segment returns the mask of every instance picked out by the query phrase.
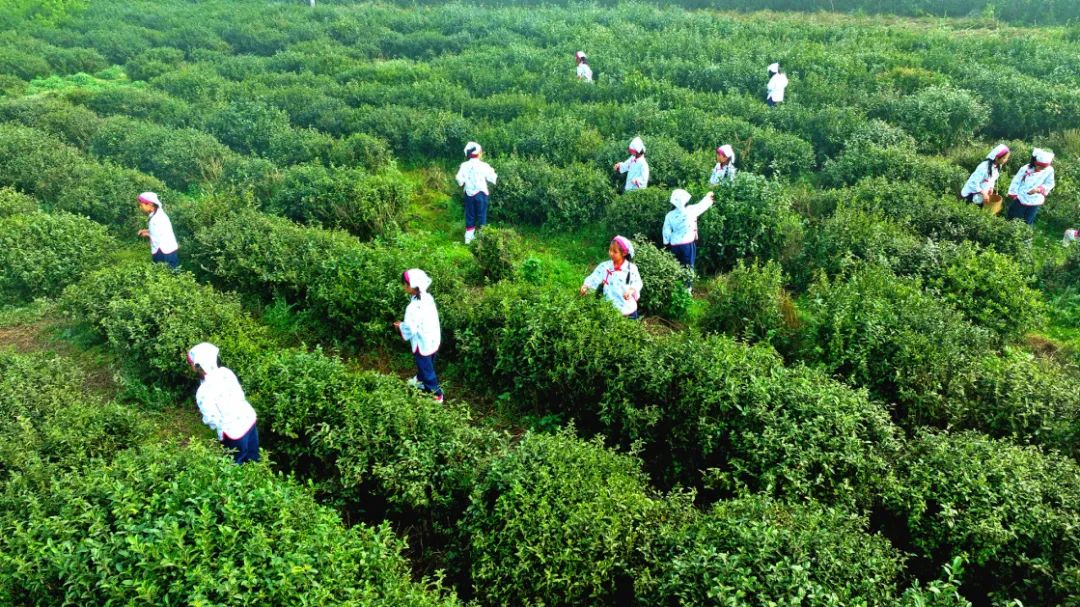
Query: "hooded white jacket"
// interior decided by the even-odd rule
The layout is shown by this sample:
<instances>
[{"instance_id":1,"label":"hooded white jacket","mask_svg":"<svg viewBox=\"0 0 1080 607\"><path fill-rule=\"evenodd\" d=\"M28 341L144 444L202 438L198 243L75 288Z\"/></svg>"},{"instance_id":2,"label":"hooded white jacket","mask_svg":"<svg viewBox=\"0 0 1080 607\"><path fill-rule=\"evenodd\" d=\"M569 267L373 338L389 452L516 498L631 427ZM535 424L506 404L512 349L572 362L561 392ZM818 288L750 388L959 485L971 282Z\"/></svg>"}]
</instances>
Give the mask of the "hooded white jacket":
<instances>
[{"instance_id":1,"label":"hooded white jacket","mask_svg":"<svg viewBox=\"0 0 1080 607\"><path fill-rule=\"evenodd\" d=\"M148 222L149 243L152 254L160 252L164 254L169 254L178 251L178 244L174 234L170 219L165 212L162 206L157 205L154 211L150 216Z\"/></svg>"},{"instance_id":2,"label":"hooded white jacket","mask_svg":"<svg viewBox=\"0 0 1080 607\"><path fill-rule=\"evenodd\" d=\"M479 193L489 194L488 183L495 184L497 180L497 175L491 166L478 158L471 158L460 165L459 170L456 175L456 180L459 186L462 187L466 196L474 196Z\"/></svg>"},{"instance_id":3,"label":"hooded white jacket","mask_svg":"<svg viewBox=\"0 0 1080 607\"><path fill-rule=\"evenodd\" d=\"M1029 163L1023 166L1014 177L1008 191L1009 196L1016 196L1021 204L1028 206L1040 206L1044 204L1047 196L1055 186L1054 168L1050 165L1037 173ZM1032 194L1027 193L1033 190L1037 191Z\"/></svg>"},{"instance_id":4,"label":"hooded white jacket","mask_svg":"<svg viewBox=\"0 0 1080 607\"><path fill-rule=\"evenodd\" d=\"M786 75L781 73L775 73L770 79L767 85L768 94L767 98L777 103L783 102L786 88L788 84L788 79Z\"/></svg>"},{"instance_id":5,"label":"hooded white jacket","mask_svg":"<svg viewBox=\"0 0 1080 607\"><path fill-rule=\"evenodd\" d=\"M217 348L210 343L203 343L193 348L189 353L189 360L201 367L206 374L196 393L196 401L204 423L216 432L219 440L224 438L237 439L241 438L255 425L257 418L255 411L249 403L234 373L227 368L217 366Z\"/></svg>"},{"instance_id":6,"label":"hooded white jacket","mask_svg":"<svg viewBox=\"0 0 1080 607\"><path fill-rule=\"evenodd\" d=\"M672 204L676 207L666 215L662 231L663 244L675 246L692 243L698 239L698 230L697 219L714 204L714 199L710 196L704 197L698 204L686 205L690 195L686 192L684 196L672 195Z\"/></svg>"},{"instance_id":7,"label":"hooded white jacket","mask_svg":"<svg viewBox=\"0 0 1080 607\"><path fill-rule=\"evenodd\" d=\"M623 174L627 175L625 186L625 191L632 191L646 188L649 180L649 166L645 156L630 156L625 161L618 163L618 171Z\"/></svg>"}]
</instances>

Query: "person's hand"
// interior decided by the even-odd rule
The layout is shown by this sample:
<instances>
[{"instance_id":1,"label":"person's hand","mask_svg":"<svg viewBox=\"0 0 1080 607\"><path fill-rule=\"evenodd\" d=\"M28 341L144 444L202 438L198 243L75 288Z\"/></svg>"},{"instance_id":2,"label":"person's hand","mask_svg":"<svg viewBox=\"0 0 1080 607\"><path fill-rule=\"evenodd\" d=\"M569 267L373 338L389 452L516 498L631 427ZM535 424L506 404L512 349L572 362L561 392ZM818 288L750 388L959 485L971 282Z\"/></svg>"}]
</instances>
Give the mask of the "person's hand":
<instances>
[{"instance_id":1,"label":"person's hand","mask_svg":"<svg viewBox=\"0 0 1080 607\"><path fill-rule=\"evenodd\" d=\"M397 321L393 323L393 327L396 329L400 330L401 322L402 321Z\"/></svg>"},{"instance_id":2,"label":"person's hand","mask_svg":"<svg viewBox=\"0 0 1080 607\"><path fill-rule=\"evenodd\" d=\"M635 186L640 187L641 185L640 180L636 179L634 179L630 182Z\"/></svg>"},{"instance_id":3,"label":"person's hand","mask_svg":"<svg viewBox=\"0 0 1080 607\"><path fill-rule=\"evenodd\" d=\"M713 191L710 191L706 194L705 199L710 201L714 199L714 195L715 196Z\"/></svg>"},{"instance_id":4,"label":"person's hand","mask_svg":"<svg viewBox=\"0 0 1080 607\"><path fill-rule=\"evenodd\" d=\"M1009 194L1009 198L1013 200L1018 200L1019 196L1016 194Z\"/></svg>"},{"instance_id":5,"label":"person's hand","mask_svg":"<svg viewBox=\"0 0 1080 607\"><path fill-rule=\"evenodd\" d=\"M149 233L148 229L142 229L138 231L138 236L144 238L149 237Z\"/></svg>"},{"instance_id":6,"label":"person's hand","mask_svg":"<svg viewBox=\"0 0 1080 607\"><path fill-rule=\"evenodd\" d=\"M585 296L588 291L587 287L584 285L582 285L579 290L579 295L584 296Z\"/></svg>"},{"instance_id":7,"label":"person's hand","mask_svg":"<svg viewBox=\"0 0 1080 607\"><path fill-rule=\"evenodd\" d=\"M621 163L617 162L616 162L613 167L615 171L619 171Z\"/></svg>"}]
</instances>

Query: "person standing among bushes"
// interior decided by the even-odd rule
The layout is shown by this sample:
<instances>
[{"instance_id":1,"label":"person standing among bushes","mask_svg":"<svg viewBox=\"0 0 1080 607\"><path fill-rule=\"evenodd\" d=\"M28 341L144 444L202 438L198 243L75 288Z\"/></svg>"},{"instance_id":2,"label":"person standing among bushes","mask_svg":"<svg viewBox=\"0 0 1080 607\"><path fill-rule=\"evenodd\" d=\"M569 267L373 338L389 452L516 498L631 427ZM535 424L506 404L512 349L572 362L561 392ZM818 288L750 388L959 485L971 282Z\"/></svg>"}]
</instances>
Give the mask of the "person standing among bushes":
<instances>
[{"instance_id":1,"label":"person standing among bushes","mask_svg":"<svg viewBox=\"0 0 1080 607\"><path fill-rule=\"evenodd\" d=\"M494 185L497 179L497 175L490 165L482 160L483 150L478 143L469 141L464 150L467 160L461 164L456 176L457 183L464 191L465 220L466 228L464 241L468 245L476 238L476 231L487 224L487 215L489 196L488 183Z\"/></svg>"},{"instance_id":2,"label":"person standing among bushes","mask_svg":"<svg viewBox=\"0 0 1080 607\"><path fill-rule=\"evenodd\" d=\"M624 191L628 192L646 188L649 180L649 166L645 156L645 145L640 137L635 137L630 143L628 147L629 156L627 160L614 164L614 170L619 173L627 175Z\"/></svg>"},{"instance_id":3,"label":"person standing among bushes","mask_svg":"<svg viewBox=\"0 0 1080 607\"><path fill-rule=\"evenodd\" d=\"M999 144L991 150L983 162L981 162L968 179L960 193L961 199L981 206L993 193L1000 174L1000 169L1009 160L1010 150L1005 144Z\"/></svg>"},{"instance_id":4,"label":"person standing among bushes","mask_svg":"<svg viewBox=\"0 0 1080 607\"><path fill-rule=\"evenodd\" d=\"M587 57L583 51L577 51L575 55L577 63L577 68L576 72L577 80L590 83L593 83L593 74L591 68L588 64Z\"/></svg>"},{"instance_id":5,"label":"person standing among bushes","mask_svg":"<svg viewBox=\"0 0 1080 607\"><path fill-rule=\"evenodd\" d=\"M427 292L432 282L429 276L422 270L414 268L405 271L402 276L405 291L411 298L405 312L404 320L393 324L404 340L409 342L418 372L412 383L433 394L437 402L443 402L444 396L438 382L435 370L435 357L441 343L441 331L438 311L432 295Z\"/></svg>"},{"instance_id":6,"label":"person standing among bushes","mask_svg":"<svg viewBox=\"0 0 1080 607\"><path fill-rule=\"evenodd\" d=\"M218 438L226 448L237 451L233 460L238 464L259 460L259 442L256 424L257 419L256 412L246 399L244 392L235 375L230 369L218 366L219 349L211 343L203 342L191 348L187 354L188 363L202 380L196 394L196 401L204 423L216 432Z\"/></svg>"},{"instance_id":7,"label":"person standing among bushes","mask_svg":"<svg viewBox=\"0 0 1080 607\"><path fill-rule=\"evenodd\" d=\"M675 189L671 195L670 202L675 208L666 215L662 230L663 244L669 247L674 256L685 266L693 270L696 259L696 241L698 236L697 219L714 204L714 193L710 191L698 204L686 206L691 199L691 194L683 189ZM692 281L687 281L686 287L688 292L692 292Z\"/></svg>"},{"instance_id":8,"label":"person standing among bushes","mask_svg":"<svg viewBox=\"0 0 1080 607\"><path fill-rule=\"evenodd\" d=\"M1008 219L1022 219L1029 225L1033 224L1039 208L1045 203L1046 197L1055 187L1054 169L1051 165L1055 155L1051 151L1034 148L1029 163L1021 168L1015 176L1007 193L1012 200L1008 213Z\"/></svg>"},{"instance_id":9,"label":"person standing among bushes","mask_svg":"<svg viewBox=\"0 0 1080 607\"><path fill-rule=\"evenodd\" d=\"M788 79L781 69L778 63L774 63L768 66L768 70L770 78L767 84L767 95L766 99L767 103L770 107L776 106L784 101L785 91L788 84Z\"/></svg>"},{"instance_id":10,"label":"person standing among bushes","mask_svg":"<svg viewBox=\"0 0 1080 607\"><path fill-rule=\"evenodd\" d=\"M729 185L734 183L737 170L734 165L734 151L731 145L726 144L719 146L716 150L716 156L717 162L710 175L709 182L712 185L717 185L724 184Z\"/></svg>"},{"instance_id":11,"label":"person standing among bushes","mask_svg":"<svg viewBox=\"0 0 1080 607\"><path fill-rule=\"evenodd\" d=\"M139 230L138 236L149 239L153 262L164 263L174 270L179 267L178 244L174 234L170 219L165 212L157 194L153 192L144 192L138 196L139 208L149 216L147 229Z\"/></svg>"},{"instance_id":12,"label":"person standing among bushes","mask_svg":"<svg viewBox=\"0 0 1080 607\"><path fill-rule=\"evenodd\" d=\"M639 318L638 309L638 301L643 284L637 266L630 261L634 255L633 245L629 239L616 235L609 244L609 260L602 263L586 278L578 293L583 296L588 292L602 287L603 296L615 306L623 316L636 320Z\"/></svg>"}]
</instances>

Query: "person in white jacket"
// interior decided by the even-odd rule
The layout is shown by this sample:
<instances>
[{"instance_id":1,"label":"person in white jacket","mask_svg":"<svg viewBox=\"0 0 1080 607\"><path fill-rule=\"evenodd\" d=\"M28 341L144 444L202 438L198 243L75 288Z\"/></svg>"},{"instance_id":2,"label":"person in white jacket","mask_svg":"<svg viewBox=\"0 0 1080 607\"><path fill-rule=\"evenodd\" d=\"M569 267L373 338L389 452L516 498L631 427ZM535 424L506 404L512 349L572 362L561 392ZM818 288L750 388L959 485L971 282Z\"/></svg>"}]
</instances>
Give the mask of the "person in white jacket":
<instances>
[{"instance_id":1,"label":"person in white jacket","mask_svg":"<svg viewBox=\"0 0 1080 607\"><path fill-rule=\"evenodd\" d=\"M767 104L771 107L775 106L784 101L785 91L788 84L788 79L781 69L778 63L774 63L768 66L768 70L770 78L767 84Z\"/></svg>"},{"instance_id":2,"label":"person in white jacket","mask_svg":"<svg viewBox=\"0 0 1080 607\"><path fill-rule=\"evenodd\" d=\"M587 57L583 51L577 51L575 54L577 65L576 72L577 80L590 83L593 83L593 73L590 66L589 67Z\"/></svg>"},{"instance_id":3,"label":"person in white jacket","mask_svg":"<svg viewBox=\"0 0 1080 607\"><path fill-rule=\"evenodd\" d=\"M259 460L259 442L256 424L257 418L255 411L249 403L234 373L227 368L218 366L218 348L212 344L204 342L192 347L187 354L187 361L202 380L196 394L196 402L204 423L214 430L224 446L235 451L234 461L238 464Z\"/></svg>"},{"instance_id":4,"label":"person in white jacket","mask_svg":"<svg viewBox=\"0 0 1080 607\"><path fill-rule=\"evenodd\" d=\"M470 141L466 145L464 150L467 160L460 165L456 178L458 185L464 189L465 222L466 226L464 241L468 245L476 238L476 230L481 228L487 224L487 216L489 197L488 183L494 185L497 180L497 175L490 165L482 160L483 150L478 143Z\"/></svg>"},{"instance_id":5,"label":"person in white jacket","mask_svg":"<svg viewBox=\"0 0 1080 607\"><path fill-rule=\"evenodd\" d=\"M614 164L614 170L619 173L627 175L624 191L628 192L646 188L649 180L649 166L645 156L645 145L640 137L635 137L628 146L629 157L624 161Z\"/></svg>"},{"instance_id":6,"label":"person in white jacket","mask_svg":"<svg viewBox=\"0 0 1080 607\"><path fill-rule=\"evenodd\" d=\"M1046 198L1055 186L1054 170L1051 165L1055 156L1051 151L1035 148L1029 163L1021 168L1012 181L1008 191L1009 196L1012 201L1007 215L1008 219L1022 219L1029 225L1033 224L1038 210L1045 202Z\"/></svg>"},{"instance_id":7,"label":"person in white jacket","mask_svg":"<svg viewBox=\"0 0 1080 607\"><path fill-rule=\"evenodd\" d=\"M591 274L586 278L579 291L582 296L601 287L603 296L625 317L638 320L638 302L643 285L637 266L630 261L634 254L634 248L630 240L618 235L611 240L609 247L609 260L599 264Z\"/></svg>"},{"instance_id":8,"label":"person in white jacket","mask_svg":"<svg viewBox=\"0 0 1080 607\"><path fill-rule=\"evenodd\" d=\"M444 394L439 385L435 370L435 356L441 344L441 328L436 304L431 294L427 292L432 282L429 276L421 269L413 268L404 272L402 277L405 291L410 295L410 302L407 306L403 320L393 324L404 340L409 342L418 372L412 383L433 394L436 402L443 402Z\"/></svg>"},{"instance_id":9,"label":"person in white jacket","mask_svg":"<svg viewBox=\"0 0 1080 607\"><path fill-rule=\"evenodd\" d=\"M1005 144L999 144L992 149L972 173L960 192L960 197L968 202L981 205L987 200L993 192L1000 175L1000 170L1010 158L1010 149Z\"/></svg>"},{"instance_id":10,"label":"person in white jacket","mask_svg":"<svg viewBox=\"0 0 1080 607\"><path fill-rule=\"evenodd\" d=\"M709 183L712 185L718 185L722 184L729 185L734 183L735 177L737 172L734 163L734 151L731 145L725 144L716 148L716 163L709 177Z\"/></svg>"},{"instance_id":11,"label":"person in white jacket","mask_svg":"<svg viewBox=\"0 0 1080 607\"><path fill-rule=\"evenodd\" d=\"M683 189L675 189L672 194L670 200L671 205L675 208L666 215L662 230L663 244L669 247L674 256L685 266L693 270L696 259L696 243L698 236L697 219L714 205L714 193L710 192L697 204L686 206L691 199L691 194ZM686 286L689 292L693 285L689 280Z\"/></svg>"},{"instance_id":12,"label":"person in white jacket","mask_svg":"<svg viewBox=\"0 0 1080 607\"><path fill-rule=\"evenodd\" d=\"M157 194L153 192L144 192L137 197L140 209L149 216L147 229L139 230L138 235L149 240L153 262L164 263L174 270L179 267L178 244L173 231L172 225Z\"/></svg>"}]
</instances>

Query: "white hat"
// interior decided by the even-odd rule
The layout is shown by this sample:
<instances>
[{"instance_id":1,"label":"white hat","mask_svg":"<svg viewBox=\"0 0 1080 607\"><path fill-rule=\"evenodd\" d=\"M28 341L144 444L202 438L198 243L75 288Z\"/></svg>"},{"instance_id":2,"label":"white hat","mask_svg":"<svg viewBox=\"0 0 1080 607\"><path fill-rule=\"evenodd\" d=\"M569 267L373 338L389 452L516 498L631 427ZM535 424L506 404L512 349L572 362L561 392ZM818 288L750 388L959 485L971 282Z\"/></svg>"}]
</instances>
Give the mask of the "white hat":
<instances>
[{"instance_id":1,"label":"white hat","mask_svg":"<svg viewBox=\"0 0 1080 607\"><path fill-rule=\"evenodd\" d=\"M632 242L628 239L617 234L611 241L617 243L627 257L633 258L634 254L634 248Z\"/></svg>"},{"instance_id":2,"label":"white hat","mask_svg":"<svg viewBox=\"0 0 1080 607\"><path fill-rule=\"evenodd\" d=\"M431 278L422 269L415 268L404 271L403 278L410 288L418 289L422 292L426 292L430 286L432 282Z\"/></svg>"},{"instance_id":3,"label":"white hat","mask_svg":"<svg viewBox=\"0 0 1080 607\"><path fill-rule=\"evenodd\" d=\"M1037 148L1033 150L1033 157L1038 164L1047 165L1051 164L1055 158L1055 154L1051 151Z\"/></svg>"},{"instance_id":4,"label":"white hat","mask_svg":"<svg viewBox=\"0 0 1080 607\"><path fill-rule=\"evenodd\" d=\"M682 210L691 199L691 194L687 191L683 189L677 189L672 192L670 199L671 204L678 209Z\"/></svg>"},{"instance_id":5,"label":"white hat","mask_svg":"<svg viewBox=\"0 0 1080 607\"><path fill-rule=\"evenodd\" d=\"M478 155L482 150L481 145L475 142L471 141L465 145L464 152L467 157L471 157L474 155Z\"/></svg>"},{"instance_id":6,"label":"white hat","mask_svg":"<svg viewBox=\"0 0 1080 607\"><path fill-rule=\"evenodd\" d=\"M636 137L631 140L628 149L638 153L641 153L645 151L645 145L643 141L640 137Z\"/></svg>"},{"instance_id":7,"label":"white hat","mask_svg":"<svg viewBox=\"0 0 1080 607\"><path fill-rule=\"evenodd\" d=\"M578 59L586 58L586 54L582 51L577 51L574 56Z\"/></svg>"},{"instance_id":8,"label":"white hat","mask_svg":"<svg viewBox=\"0 0 1080 607\"><path fill-rule=\"evenodd\" d=\"M190 364L199 366L204 372L209 373L219 368L217 362L219 352L218 348L212 344L207 342L203 342L190 349L187 354L187 358Z\"/></svg>"},{"instance_id":9,"label":"white hat","mask_svg":"<svg viewBox=\"0 0 1080 607\"><path fill-rule=\"evenodd\" d=\"M986 157L986 159L991 160L995 160L1000 157L1010 152L1010 150L1008 146L1004 144L999 144L990 151Z\"/></svg>"},{"instance_id":10,"label":"white hat","mask_svg":"<svg viewBox=\"0 0 1080 607\"><path fill-rule=\"evenodd\" d=\"M730 161L734 161L735 155L732 145L725 144L718 147L716 151L724 154Z\"/></svg>"},{"instance_id":11,"label":"white hat","mask_svg":"<svg viewBox=\"0 0 1080 607\"><path fill-rule=\"evenodd\" d=\"M157 194L153 192L142 192L138 197L138 201L146 203L151 204L155 206L161 207L162 205Z\"/></svg>"},{"instance_id":12,"label":"white hat","mask_svg":"<svg viewBox=\"0 0 1080 607\"><path fill-rule=\"evenodd\" d=\"M768 71L772 73L778 73L780 68L779 63L773 63L768 66Z\"/></svg>"}]
</instances>

